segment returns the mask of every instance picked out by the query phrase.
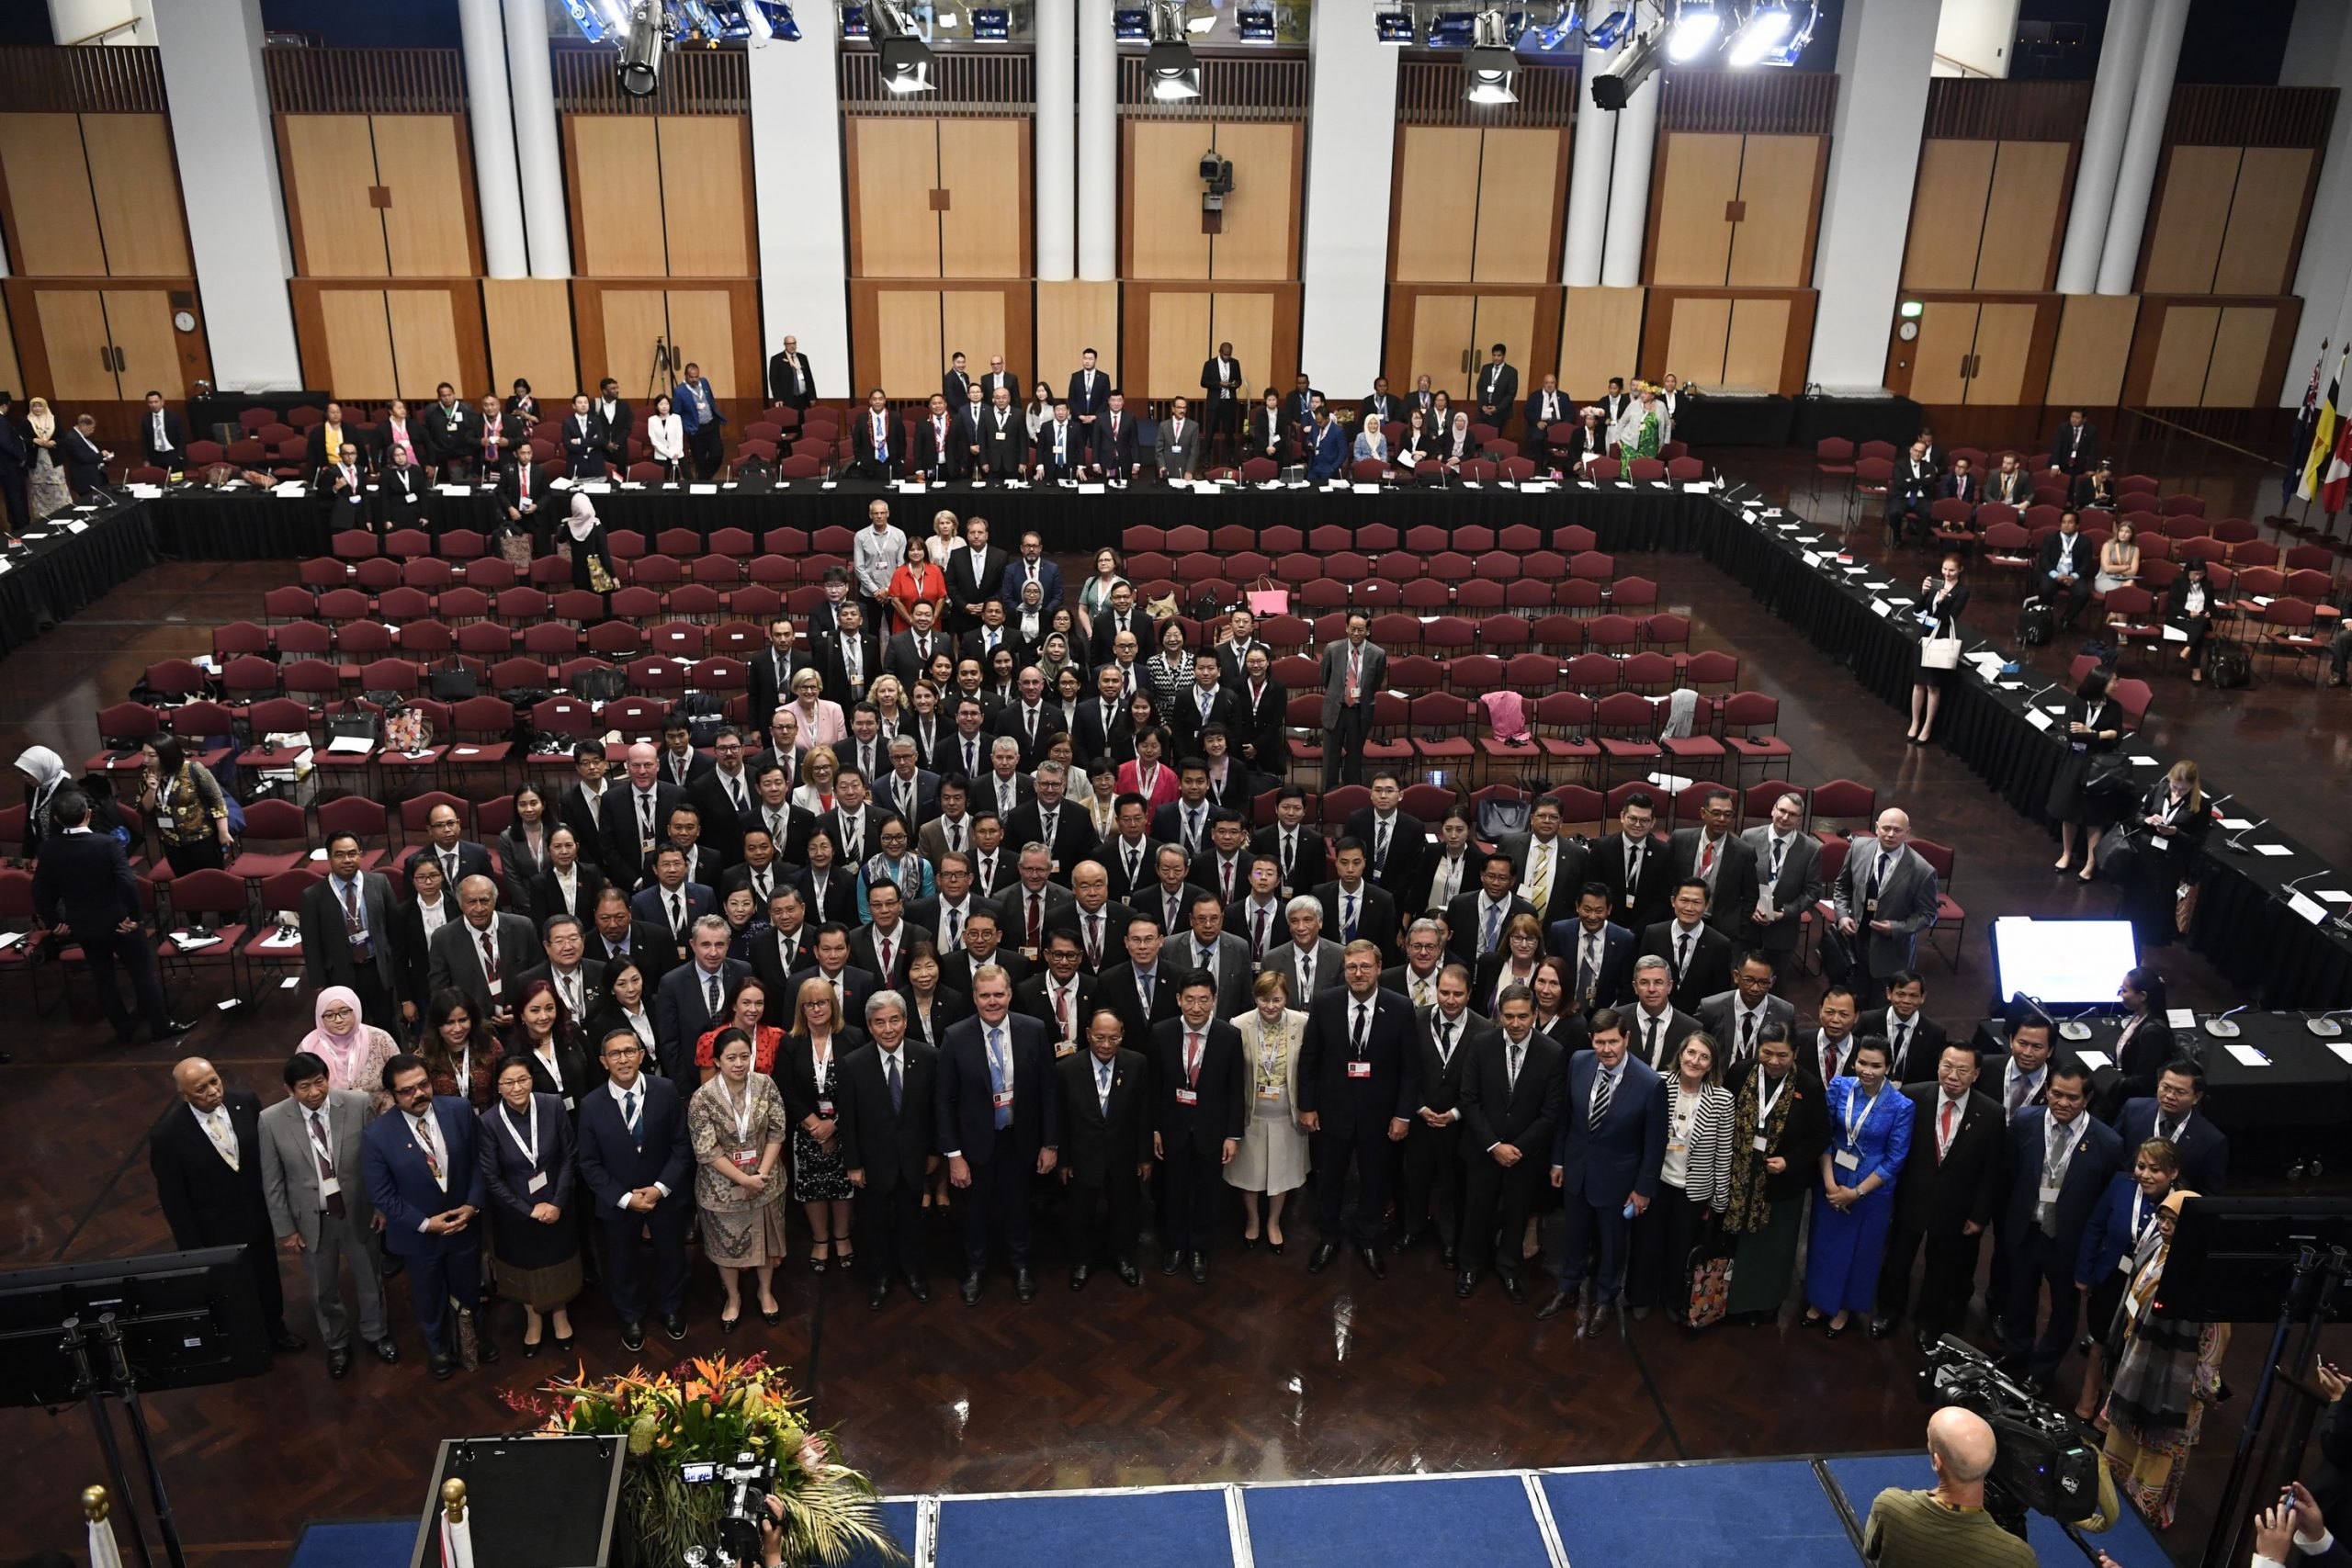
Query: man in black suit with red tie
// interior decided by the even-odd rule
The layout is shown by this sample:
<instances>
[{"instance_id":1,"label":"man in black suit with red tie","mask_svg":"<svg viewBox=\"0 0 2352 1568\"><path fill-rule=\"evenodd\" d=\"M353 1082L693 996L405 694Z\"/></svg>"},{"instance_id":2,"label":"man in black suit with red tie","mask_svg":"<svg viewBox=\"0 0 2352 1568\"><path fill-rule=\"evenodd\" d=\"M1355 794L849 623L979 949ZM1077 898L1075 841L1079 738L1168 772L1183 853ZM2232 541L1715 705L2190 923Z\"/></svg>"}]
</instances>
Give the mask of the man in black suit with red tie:
<instances>
[{"instance_id":1,"label":"man in black suit with red tie","mask_svg":"<svg viewBox=\"0 0 2352 1568\"><path fill-rule=\"evenodd\" d=\"M1902 1089L1915 1108L1911 1151L1897 1184L1894 1213L1869 1332L1872 1339L1884 1339L1902 1319L1910 1302L1911 1270L1924 1243L1928 1258L1914 1320L1923 1350L1963 1318L1974 1279L1982 1238L1999 1201L2006 1127L2000 1106L1975 1088L1980 1063L1964 1043L1940 1052L1933 1079Z\"/></svg>"},{"instance_id":2,"label":"man in black suit with red tie","mask_svg":"<svg viewBox=\"0 0 2352 1568\"><path fill-rule=\"evenodd\" d=\"M1164 1209L1162 1274L1174 1274L1188 1257L1193 1283L1207 1283L1210 1236L1221 1208L1223 1168L1236 1156L1251 1109L1244 1076L1241 1038L1233 1025L1217 1019L1217 983L1211 973L1194 968L1177 980L1179 1017L1159 1021L1151 1031L1149 1055L1154 1087L1153 1146L1160 1164Z\"/></svg>"},{"instance_id":3,"label":"man in black suit with red tie","mask_svg":"<svg viewBox=\"0 0 2352 1568\"><path fill-rule=\"evenodd\" d=\"M1384 958L1375 943L1360 940L1347 945L1342 959L1343 986L1319 992L1310 1002L1298 1066L1298 1121L1315 1137L1319 1244L1310 1258L1310 1272L1325 1270L1339 1249L1348 1164L1355 1164L1359 1191L1351 1236L1366 1268L1376 1279L1385 1276L1376 1241L1386 1213L1393 1145L1404 1141L1419 1095L1411 1006L1407 997L1378 988Z\"/></svg>"},{"instance_id":4,"label":"man in black suit with red tie","mask_svg":"<svg viewBox=\"0 0 2352 1568\"><path fill-rule=\"evenodd\" d=\"M1125 1028L1116 1014L1106 1009L1087 1012L1082 1022L1086 1050L1069 1048L1051 1064L1062 1105L1066 1146L1060 1167L1072 1263L1070 1290L1083 1290L1108 1230L1109 1248L1120 1279L1131 1288L1142 1282L1134 1257L1139 1239L1143 1184L1151 1174L1154 1134L1150 1072L1144 1052L1125 1047Z\"/></svg>"},{"instance_id":5,"label":"man in black suit with red tie","mask_svg":"<svg viewBox=\"0 0 2352 1568\"><path fill-rule=\"evenodd\" d=\"M1091 478L1125 483L1136 477L1140 467L1136 419L1125 409L1124 393L1114 389L1108 396L1106 409L1089 432L1087 446L1087 470Z\"/></svg>"}]
</instances>

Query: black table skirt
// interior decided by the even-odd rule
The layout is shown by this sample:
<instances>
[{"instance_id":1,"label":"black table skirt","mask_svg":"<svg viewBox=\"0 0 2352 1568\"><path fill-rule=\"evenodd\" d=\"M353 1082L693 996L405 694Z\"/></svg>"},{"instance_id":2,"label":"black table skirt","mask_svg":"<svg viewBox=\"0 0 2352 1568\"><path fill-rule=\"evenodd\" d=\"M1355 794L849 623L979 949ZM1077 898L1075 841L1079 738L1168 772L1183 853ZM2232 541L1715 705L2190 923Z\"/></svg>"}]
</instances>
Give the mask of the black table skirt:
<instances>
[{"instance_id":1,"label":"black table skirt","mask_svg":"<svg viewBox=\"0 0 2352 1568\"><path fill-rule=\"evenodd\" d=\"M1794 404L1787 398L1776 395L1762 397L1702 397L1683 402L1674 423L1673 436L1702 451L1728 446L1782 446L1788 445L1794 420Z\"/></svg>"},{"instance_id":2,"label":"black table skirt","mask_svg":"<svg viewBox=\"0 0 2352 1568\"><path fill-rule=\"evenodd\" d=\"M133 505L62 514L56 522L83 521L90 525L79 535L56 530L44 538L28 536L31 556L16 558L12 569L0 578L0 655L12 650L77 613L157 560L153 519L144 507Z\"/></svg>"},{"instance_id":3,"label":"black table skirt","mask_svg":"<svg viewBox=\"0 0 2352 1568\"><path fill-rule=\"evenodd\" d=\"M1809 450L1825 437L1842 436L1858 444L1877 438L1905 447L1925 423L1921 405L1906 398L1848 398L1819 396L1796 400L1788 443Z\"/></svg>"}]
</instances>

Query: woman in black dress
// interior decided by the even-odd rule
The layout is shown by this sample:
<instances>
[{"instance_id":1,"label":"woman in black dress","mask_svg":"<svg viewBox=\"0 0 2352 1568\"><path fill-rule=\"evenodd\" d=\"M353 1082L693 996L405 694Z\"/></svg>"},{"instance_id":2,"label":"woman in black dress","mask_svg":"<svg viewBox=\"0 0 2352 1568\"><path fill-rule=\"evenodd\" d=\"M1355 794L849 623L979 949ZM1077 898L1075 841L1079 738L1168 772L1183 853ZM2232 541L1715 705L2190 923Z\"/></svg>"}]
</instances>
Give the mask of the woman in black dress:
<instances>
[{"instance_id":1,"label":"woman in black dress","mask_svg":"<svg viewBox=\"0 0 2352 1568\"><path fill-rule=\"evenodd\" d=\"M2104 666L2089 671L2069 702L2061 733L2067 748L2052 783L2045 809L2061 826L2062 852L2052 869L2063 872L2071 867L2078 831L2085 839L2079 881L2093 880L2096 851L2103 836L2114 825L2119 812L2094 781L2099 776L2096 759L2113 753L2122 733L2120 709L2109 694L2109 676Z\"/></svg>"},{"instance_id":2,"label":"woman in black dress","mask_svg":"<svg viewBox=\"0 0 2352 1568\"><path fill-rule=\"evenodd\" d=\"M505 1044L504 1061L519 1060L530 1070L535 1092L555 1096L567 1116L576 1126L579 1102L595 1085L586 1058L576 1042L579 1021L569 1017L553 981L541 977L522 987Z\"/></svg>"},{"instance_id":3,"label":"woman in black dress","mask_svg":"<svg viewBox=\"0 0 2352 1568\"><path fill-rule=\"evenodd\" d=\"M792 1012L794 1026L778 1049L775 1076L783 1097L791 1130L792 1185L812 1229L810 1270L824 1272L830 1248L835 1260L847 1264L855 1255L849 1247L854 1192L842 1155L836 1104L842 1059L865 1043L863 1032L844 1024L831 987L820 976L802 981Z\"/></svg>"},{"instance_id":4,"label":"woman in black dress","mask_svg":"<svg viewBox=\"0 0 2352 1568\"><path fill-rule=\"evenodd\" d=\"M2130 820L2143 835L2124 903L2142 949L2168 945L2177 936L2176 912L2179 887L2195 884L2202 844L2211 827L2211 816L2202 793L2199 765L2192 761L2181 760L2147 794Z\"/></svg>"},{"instance_id":5,"label":"woman in black dress","mask_svg":"<svg viewBox=\"0 0 2352 1568\"><path fill-rule=\"evenodd\" d=\"M1950 669L1931 667L1925 662L1925 643L1959 637L1958 619L1968 603L1969 592L1962 579L1962 562L1957 555L1945 555L1936 575L1923 580L1919 589L1920 602L1914 612L1927 626L1921 662L1917 671L1911 704L1911 724L1905 738L1910 744L1925 745L1932 732L1945 684L1952 672Z\"/></svg>"},{"instance_id":6,"label":"woman in black dress","mask_svg":"<svg viewBox=\"0 0 2352 1568\"><path fill-rule=\"evenodd\" d=\"M609 608L609 594L619 582L605 528L586 494L574 492L570 516L555 526L552 548L571 559L572 588L604 593Z\"/></svg>"},{"instance_id":7,"label":"woman in black dress","mask_svg":"<svg viewBox=\"0 0 2352 1568\"><path fill-rule=\"evenodd\" d=\"M940 986L942 969L934 944L919 939L909 945L906 964L909 1036L937 1049L943 1046L944 1033L954 1023L971 1014L969 1003L961 992Z\"/></svg>"},{"instance_id":8,"label":"woman in black dress","mask_svg":"<svg viewBox=\"0 0 2352 1568\"><path fill-rule=\"evenodd\" d=\"M2185 637L2177 657L2188 665L2192 684L2203 684L2207 645L2219 596L2210 579L2210 564L2200 558L2184 561L2182 571L2166 592L2165 625L2180 629Z\"/></svg>"},{"instance_id":9,"label":"woman in black dress","mask_svg":"<svg viewBox=\"0 0 2352 1568\"><path fill-rule=\"evenodd\" d=\"M2137 965L2127 972L2117 991L2124 1014L2114 1049L2119 1076L2111 1089L2099 1097L2098 1111L2112 1122L2128 1099L2154 1096L2164 1068L2174 1060L2178 1049L2167 1019L2168 997L2164 976L2151 965Z\"/></svg>"},{"instance_id":10,"label":"woman in black dress","mask_svg":"<svg viewBox=\"0 0 2352 1568\"><path fill-rule=\"evenodd\" d=\"M571 1206L575 1177L573 1125L556 1096L534 1090L535 1075L526 1060L509 1056L497 1074L498 1102L480 1112L479 1166L488 1194L492 1245L492 1273L499 1296L520 1303L524 1312L523 1356L537 1357L543 1344L543 1315L551 1316L554 1344L559 1352L570 1352L574 1339L567 1308L583 1284L578 1228Z\"/></svg>"},{"instance_id":11,"label":"woman in black dress","mask_svg":"<svg viewBox=\"0 0 2352 1568\"><path fill-rule=\"evenodd\" d=\"M547 859L530 881L530 911L540 921L557 914L569 914L592 926L594 908L605 882L596 864L581 859L581 846L572 829L559 822L551 826L543 840Z\"/></svg>"}]
</instances>

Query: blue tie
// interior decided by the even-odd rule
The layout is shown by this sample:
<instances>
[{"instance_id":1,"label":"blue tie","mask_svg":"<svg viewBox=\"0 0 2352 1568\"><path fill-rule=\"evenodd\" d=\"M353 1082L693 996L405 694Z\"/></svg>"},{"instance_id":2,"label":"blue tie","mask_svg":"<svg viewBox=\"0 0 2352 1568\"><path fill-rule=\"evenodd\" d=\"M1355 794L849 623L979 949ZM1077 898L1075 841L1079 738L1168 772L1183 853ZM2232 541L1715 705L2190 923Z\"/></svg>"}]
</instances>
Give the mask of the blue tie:
<instances>
[{"instance_id":1,"label":"blue tie","mask_svg":"<svg viewBox=\"0 0 2352 1568\"><path fill-rule=\"evenodd\" d=\"M1481 951L1482 956L1494 951L1498 942L1502 908L1501 905L1489 905Z\"/></svg>"},{"instance_id":2,"label":"blue tie","mask_svg":"<svg viewBox=\"0 0 2352 1568\"><path fill-rule=\"evenodd\" d=\"M894 1113L902 1110L902 1083L898 1053L892 1052L886 1055L889 1092Z\"/></svg>"},{"instance_id":3,"label":"blue tie","mask_svg":"<svg viewBox=\"0 0 2352 1568\"><path fill-rule=\"evenodd\" d=\"M988 1032L988 1048L993 1100L1001 1101L1005 1094L1008 1066L1002 1057L1001 1029L992 1026ZM993 1125L998 1130L1005 1130L1010 1124L1012 1110L1009 1104L996 1103L993 1114Z\"/></svg>"},{"instance_id":4,"label":"blue tie","mask_svg":"<svg viewBox=\"0 0 2352 1568\"><path fill-rule=\"evenodd\" d=\"M633 1138L639 1136L641 1117L639 1111L637 1091L633 1089L625 1092L624 1099L625 1121Z\"/></svg>"},{"instance_id":5,"label":"blue tie","mask_svg":"<svg viewBox=\"0 0 2352 1568\"><path fill-rule=\"evenodd\" d=\"M1345 940L1351 942L1356 939L1357 926L1355 910L1356 896L1351 893L1345 897L1342 928Z\"/></svg>"}]
</instances>

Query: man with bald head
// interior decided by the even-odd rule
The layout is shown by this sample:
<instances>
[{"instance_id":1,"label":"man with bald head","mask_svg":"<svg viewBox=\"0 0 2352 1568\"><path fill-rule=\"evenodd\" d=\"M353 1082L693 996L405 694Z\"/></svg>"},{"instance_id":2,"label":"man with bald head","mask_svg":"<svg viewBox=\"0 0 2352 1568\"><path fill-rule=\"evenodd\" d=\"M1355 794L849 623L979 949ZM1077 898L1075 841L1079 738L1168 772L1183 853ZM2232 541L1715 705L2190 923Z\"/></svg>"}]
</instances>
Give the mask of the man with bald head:
<instances>
[{"instance_id":1,"label":"man with bald head","mask_svg":"<svg viewBox=\"0 0 2352 1568\"><path fill-rule=\"evenodd\" d=\"M1874 1502L1863 1530L1862 1555L1875 1568L2035 1568L2037 1555L2025 1541L2006 1532L1984 1510L1984 1480L1994 1464L1996 1448L1994 1431L1981 1416L1959 1407L1946 1407L1931 1416L1927 1431L1928 1455L1939 1483L1928 1491L1882 1490Z\"/></svg>"},{"instance_id":2,"label":"man with bald head","mask_svg":"<svg viewBox=\"0 0 2352 1568\"><path fill-rule=\"evenodd\" d=\"M307 1343L286 1327L274 1228L266 1205L259 1127L260 1101L251 1091L228 1089L211 1062L193 1055L177 1063L172 1073L179 1100L154 1128L150 1138L150 1162L159 1201L177 1249L243 1246L272 1346L281 1351L300 1351Z\"/></svg>"},{"instance_id":3,"label":"man with bald head","mask_svg":"<svg viewBox=\"0 0 2352 1568\"><path fill-rule=\"evenodd\" d=\"M1863 1009L1883 1004L1886 977L1914 970L1918 936L1935 924L1939 905L1938 878L1925 859L1909 845L1910 823L1906 812L1892 807L1879 813L1871 839L1854 840L1836 884L1835 903L1838 931L1850 941L1856 961L1848 980Z\"/></svg>"},{"instance_id":4,"label":"man with bald head","mask_svg":"<svg viewBox=\"0 0 2352 1568\"><path fill-rule=\"evenodd\" d=\"M528 918L498 911L496 884L487 875L471 875L458 885L457 896L461 916L435 932L427 946L429 995L455 986L474 1002L478 1017L503 1029L510 1020L514 997L520 993L519 975L537 964L543 956L536 931Z\"/></svg>"},{"instance_id":5,"label":"man with bald head","mask_svg":"<svg viewBox=\"0 0 2352 1568\"><path fill-rule=\"evenodd\" d=\"M661 777L659 750L648 742L630 746L627 759L628 778L624 787L605 789L600 806L600 830L604 842L603 868L609 880L633 888L650 867L651 857L674 810L687 802L683 788Z\"/></svg>"}]
</instances>

